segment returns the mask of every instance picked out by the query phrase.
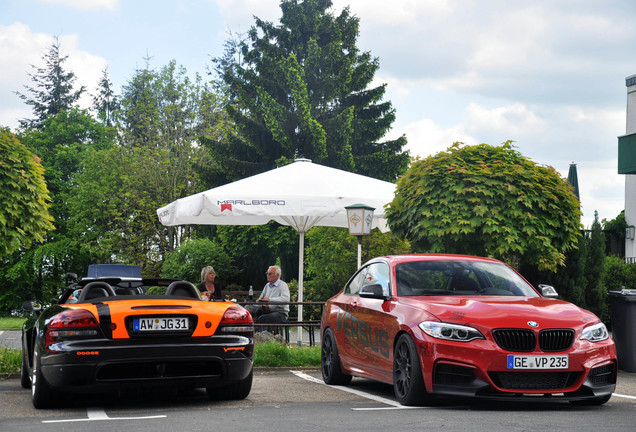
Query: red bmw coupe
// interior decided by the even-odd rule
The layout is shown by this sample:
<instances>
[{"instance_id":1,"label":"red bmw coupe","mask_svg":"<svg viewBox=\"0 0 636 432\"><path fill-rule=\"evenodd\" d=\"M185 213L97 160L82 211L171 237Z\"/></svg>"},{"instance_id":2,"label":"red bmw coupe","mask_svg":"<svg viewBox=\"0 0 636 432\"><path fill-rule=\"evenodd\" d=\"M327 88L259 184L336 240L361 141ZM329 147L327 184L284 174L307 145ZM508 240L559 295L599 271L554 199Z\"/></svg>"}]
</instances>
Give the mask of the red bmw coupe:
<instances>
[{"instance_id":1,"label":"red bmw coupe","mask_svg":"<svg viewBox=\"0 0 636 432\"><path fill-rule=\"evenodd\" d=\"M543 395L542 400L566 400L574 404L600 405L608 401L616 388L617 364L615 346L606 327L597 316L570 303L556 299L558 293L551 287L542 285L538 291L513 269L498 260L460 255L405 255L374 258L362 266L341 291L327 302L321 321L322 346L321 365L323 379L328 384L348 385L354 375L392 384L397 400L404 405L420 405L431 401L437 395L506 400L516 400Z\"/></svg>"}]
</instances>

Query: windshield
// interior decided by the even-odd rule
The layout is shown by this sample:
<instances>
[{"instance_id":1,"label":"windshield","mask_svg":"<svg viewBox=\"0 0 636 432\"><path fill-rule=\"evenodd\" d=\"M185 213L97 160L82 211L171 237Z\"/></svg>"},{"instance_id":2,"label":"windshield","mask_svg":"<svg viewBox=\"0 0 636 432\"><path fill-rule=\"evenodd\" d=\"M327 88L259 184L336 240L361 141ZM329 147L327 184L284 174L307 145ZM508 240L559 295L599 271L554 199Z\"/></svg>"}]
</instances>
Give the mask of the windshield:
<instances>
[{"instance_id":1,"label":"windshield","mask_svg":"<svg viewBox=\"0 0 636 432\"><path fill-rule=\"evenodd\" d=\"M449 260L447 261L418 261L401 263L396 266L396 277L398 296L464 295L490 295L513 296L538 297L538 293L522 278L510 268L500 263L472 261Z\"/></svg>"}]
</instances>

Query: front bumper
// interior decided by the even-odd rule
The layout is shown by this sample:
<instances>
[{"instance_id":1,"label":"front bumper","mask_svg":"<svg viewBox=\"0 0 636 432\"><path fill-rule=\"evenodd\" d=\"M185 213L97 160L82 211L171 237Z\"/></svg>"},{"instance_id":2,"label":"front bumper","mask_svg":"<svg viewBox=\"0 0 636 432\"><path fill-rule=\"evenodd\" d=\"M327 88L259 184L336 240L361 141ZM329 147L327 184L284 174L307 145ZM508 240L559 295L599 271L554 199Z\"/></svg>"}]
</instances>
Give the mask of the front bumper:
<instances>
[{"instance_id":1,"label":"front bumper","mask_svg":"<svg viewBox=\"0 0 636 432\"><path fill-rule=\"evenodd\" d=\"M519 389L511 389L511 383L505 390L478 377L474 367L440 362L436 367L433 376L433 394L503 401L517 401L523 399L544 402L548 399L555 399L567 401L579 401L600 398L611 395L615 390L616 384L617 364L613 362L591 369L582 383L578 384L584 372L509 372L509 374L523 374L523 377L513 378L509 381L517 381ZM491 373L488 377L498 375Z\"/></svg>"},{"instance_id":2,"label":"front bumper","mask_svg":"<svg viewBox=\"0 0 636 432\"><path fill-rule=\"evenodd\" d=\"M240 336L214 336L206 338L190 338L186 341L170 339L85 340L61 343L51 347L62 352L52 353L43 353L41 369L46 382L54 389L78 393L95 393L132 388L160 386L187 386L195 388L224 386L247 378L253 367L253 342L248 338Z\"/></svg>"},{"instance_id":3,"label":"front bumper","mask_svg":"<svg viewBox=\"0 0 636 432\"><path fill-rule=\"evenodd\" d=\"M503 351L493 342L486 340L478 340L468 343L437 341L422 333L416 334L422 369L427 391L433 394L497 400L518 400L522 398L540 401L549 398L571 401L602 398L611 395L616 388L617 368L615 348L611 340L594 344L586 342L575 342L573 348L564 353L569 356L569 369L545 370L512 370L507 368L507 357L511 352ZM547 353L537 352L523 354L544 355Z\"/></svg>"}]
</instances>

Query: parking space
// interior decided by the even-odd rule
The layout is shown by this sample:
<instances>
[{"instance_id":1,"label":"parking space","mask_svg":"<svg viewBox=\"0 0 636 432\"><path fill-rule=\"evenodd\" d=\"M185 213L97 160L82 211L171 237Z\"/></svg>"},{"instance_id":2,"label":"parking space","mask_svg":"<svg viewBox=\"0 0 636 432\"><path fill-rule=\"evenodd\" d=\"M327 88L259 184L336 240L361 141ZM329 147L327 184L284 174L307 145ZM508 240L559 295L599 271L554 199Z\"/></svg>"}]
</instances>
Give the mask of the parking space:
<instances>
[{"instance_id":1,"label":"parking space","mask_svg":"<svg viewBox=\"0 0 636 432\"><path fill-rule=\"evenodd\" d=\"M16 431L45 429L54 426L62 430L85 431L89 422L91 430L120 430L124 428L134 428L139 431L202 430L214 426L214 430L262 430L264 424L279 431L312 429L312 431L331 430L342 427L354 430L374 431L397 427L401 430L421 430L424 426L471 430L598 430L633 431L633 418L636 408L636 374L621 374L616 395L602 407L575 407L565 403L551 403L477 404L460 400L445 400L434 406L414 409L400 406L394 399L391 386L357 378L348 387L328 386L322 383L319 370L256 369L253 389L247 399L240 401L210 401L203 390L181 395L161 394L138 394L121 399L91 397L76 401L62 409L36 410L31 405L29 391L21 388L18 378L0 382L0 429Z\"/></svg>"}]
</instances>

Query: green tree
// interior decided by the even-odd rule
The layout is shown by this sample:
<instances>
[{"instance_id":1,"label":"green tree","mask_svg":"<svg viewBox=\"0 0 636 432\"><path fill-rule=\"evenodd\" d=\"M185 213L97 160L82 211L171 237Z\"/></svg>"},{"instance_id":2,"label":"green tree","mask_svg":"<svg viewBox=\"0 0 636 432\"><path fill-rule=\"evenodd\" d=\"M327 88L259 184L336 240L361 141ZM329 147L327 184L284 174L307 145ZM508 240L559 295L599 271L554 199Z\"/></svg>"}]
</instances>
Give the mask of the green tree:
<instances>
[{"instance_id":1,"label":"green tree","mask_svg":"<svg viewBox=\"0 0 636 432\"><path fill-rule=\"evenodd\" d=\"M605 262L605 240L598 217L598 212L595 210L595 216L589 236L587 236L587 249L588 251L585 269L585 276L588 283L585 293L585 297L586 307L602 319L607 319L607 292L604 284Z\"/></svg>"},{"instance_id":2,"label":"green tree","mask_svg":"<svg viewBox=\"0 0 636 432\"><path fill-rule=\"evenodd\" d=\"M122 262L139 265L144 275L152 276L159 273L164 254L169 250L164 228L157 220L156 209L168 201L167 197L172 193L166 175L172 175L172 161L169 149L115 147L110 149L92 151L83 162L83 175L79 178L76 191L69 203L69 207L73 215L72 222L73 237L80 241L82 249L89 251L100 251L101 262ZM182 182L186 183L188 179L184 178Z\"/></svg>"},{"instance_id":3,"label":"green tree","mask_svg":"<svg viewBox=\"0 0 636 432\"><path fill-rule=\"evenodd\" d=\"M305 251L306 271L307 279L305 283L305 300L310 301L325 301L341 289L356 270L357 262L357 239L349 234L348 230L342 228L322 227L314 227L307 234L307 245ZM377 229L372 231L371 235L362 237L362 263L376 256L407 253L411 250L408 241L397 238L390 233L382 233Z\"/></svg>"},{"instance_id":4,"label":"green tree","mask_svg":"<svg viewBox=\"0 0 636 432\"><path fill-rule=\"evenodd\" d=\"M106 127L91 117L88 111L73 107L70 111L62 111L45 119L40 129L28 129L22 134L21 139L30 149L42 159L45 170L45 177L52 200L51 213L56 222L56 231L52 234L57 237L64 237L67 233L67 224L71 216L68 207L68 199L75 194L76 181L81 169L81 161L89 149L101 149L110 147L114 145L114 129Z\"/></svg>"},{"instance_id":5,"label":"green tree","mask_svg":"<svg viewBox=\"0 0 636 432\"><path fill-rule=\"evenodd\" d=\"M587 280L585 275L585 271L587 258L587 241L582 234L578 239L577 245L566 253L565 266L557 269L556 273L549 271L540 272L540 276L535 280L531 280L533 272L533 268L522 268L521 271L535 286L540 283L553 285L562 299L569 301L581 307L586 307L586 294Z\"/></svg>"},{"instance_id":6,"label":"green tree","mask_svg":"<svg viewBox=\"0 0 636 432\"><path fill-rule=\"evenodd\" d=\"M63 282L63 277L66 272L84 273L88 265L100 251L83 248L78 238L74 237L72 231L70 201L76 194L78 177L80 178L82 161L89 151L113 146L113 130L104 126L95 120L85 111L74 108L69 111L62 111L45 119L39 129L28 129L21 134L20 139L27 148L41 158L44 169L44 176L51 199L50 213L53 218L56 230L47 232L43 244L37 244L28 251L22 248L4 259L0 265L0 292L4 292L7 300L15 302L12 307L18 307L19 302L27 298L38 298L49 302Z\"/></svg>"},{"instance_id":7,"label":"green tree","mask_svg":"<svg viewBox=\"0 0 636 432\"><path fill-rule=\"evenodd\" d=\"M60 55L60 42L56 36L53 42L46 53L42 57L46 66L42 67L32 66L35 72L29 74L33 83L32 87L25 85L26 93L15 92L19 97L32 107L35 119L24 119L19 121L22 128L41 128L45 120L52 115L56 115L62 111L69 111L85 90L83 86L76 90L73 89L76 78L74 72L65 72L64 63L69 57Z\"/></svg>"},{"instance_id":8,"label":"green tree","mask_svg":"<svg viewBox=\"0 0 636 432\"><path fill-rule=\"evenodd\" d=\"M203 141L221 168L218 173L225 183L264 171L302 156L322 164L393 182L408 167L409 153L401 151L407 140L404 136L394 140L381 141L395 120L395 112L390 101L382 101L387 85L370 86L380 63L367 52L361 53L356 45L360 21L346 8L337 16L327 10L333 5L330 0L282 0L280 25L257 19L244 42L226 44L226 55L215 62L230 97L227 111L234 124L227 128L223 140L209 139ZM239 58L231 62L233 53Z\"/></svg>"},{"instance_id":9,"label":"green tree","mask_svg":"<svg viewBox=\"0 0 636 432\"><path fill-rule=\"evenodd\" d=\"M540 166L515 151L509 141L498 147L487 145L466 146L456 143L447 150L414 163L398 183L395 199L386 211L392 232L407 238L417 250L432 252L463 253L495 257L517 266L524 263L535 266L540 270L554 271L564 264L565 253L575 245L580 229L580 215L579 204L570 186L552 167Z\"/></svg>"},{"instance_id":10,"label":"green tree","mask_svg":"<svg viewBox=\"0 0 636 432\"><path fill-rule=\"evenodd\" d=\"M21 247L28 249L33 241L42 242L46 233L54 228L49 210L50 200L44 177L44 171L39 158L32 153L7 129L0 128L0 259L16 251Z\"/></svg>"},{"instance_id":11,"label":"green tree","mask_svg":"<svg viewBox=\"0 0 636 432\"><path fill-rule=\"evenodd\" d=\"M231 252L235 265L241 270L235 282L244 287L251 285L258 286L264 285L266 281L264 273L268 267L277 263L281 266L283 272L282 276L287 282L298 276L298 233L292 228L288 226L283 226L271 221L269 224L254 226L217 226L218 239L224 249Z\"/></svg>"},{"instance_id":12,"label":"green tree","mask_svg":"<svg viewBox=\"0 0 636 432\"><path fill-rule=\"evenodd\" d=\"M603 219L602 222L603 229L606 239L606 253L608 254L613 253L618 255L624 254L625 235L627 226L625 219L625 213L624 210L617 215L615 219L609 220Z\"/></svg>"},{"instance_id":13,"label":"green tree","mask_svg":"<svg viewBox=\"0 0 636 432\"><path fill-rule=\"evenodd\" d=\"M97 94L93 96L93 109L101 122L108 126L113 126L116 120L115 115L119 108L119 100L112 87L112 83L105 67L98 84Z\"/></svg>"},{"instance_id":14,"label":"green tree","mask_svg":"<svg viewBox=\"0 0 636 432\"><path fill-rule=\"evenodd\" d=\"M209 85L204 85L198 74L193 81L188 76L186 70L173 61L156 72L147 67L137 71L128 84L124 86L121 102L121 109L118 115L122 132L122 146L128 149L145 149L157 159L136 167L142 172L136 172L139 178L152 179L153 184L139 185L142 190L153 190L157 193L151 199L156 205L155 209L180 198L203 190L200 168L210 166L212 162L204 148L197 144L198 138L206 132L219 126L214 122L220 119L215 115L219 109L214 92ZM179 246L181 241L190 237L191 226L161 227L161 233L153 233L159 255ZM157 170L156 163L164 167ZM152 212L156 224L156 214Z\"/></svg>"},{"instance_id":15,"label":"green tree","mask_svg":"<svg viewBox=\"0 0 636 432\"><path fill-rule=\"evenodd\" d=\"M224 286L237 275L238 269L234 266L232 258L224 249L218 241L207 239L195 239L184 242L179 248L167 253L161 270L161 277L183 278L197 285L200 281L201 269L206 266L211 265L215 268L216 278Z\"/></svg>"}]
</instances>

